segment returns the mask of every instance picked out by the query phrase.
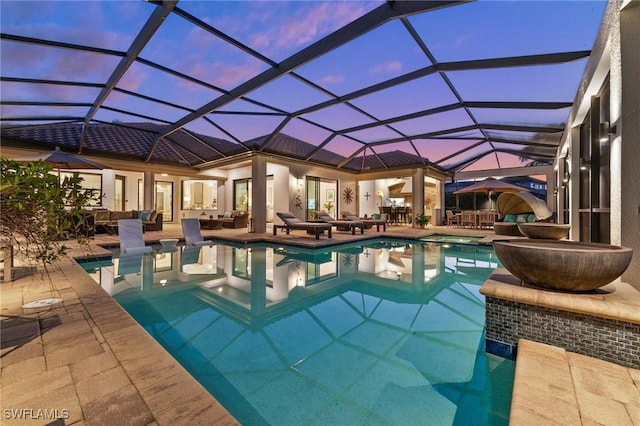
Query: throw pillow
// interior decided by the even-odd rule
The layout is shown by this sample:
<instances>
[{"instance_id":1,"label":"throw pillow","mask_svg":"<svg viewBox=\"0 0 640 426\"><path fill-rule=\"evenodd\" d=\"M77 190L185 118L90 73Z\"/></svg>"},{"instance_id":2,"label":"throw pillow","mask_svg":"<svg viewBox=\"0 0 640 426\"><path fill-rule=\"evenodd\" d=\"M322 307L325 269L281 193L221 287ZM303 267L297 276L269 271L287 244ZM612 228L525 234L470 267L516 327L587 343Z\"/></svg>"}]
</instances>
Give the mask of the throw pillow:
<instances>
[{"instance_id":1,"label":"throw pillow","mask_svg":"<svg viewBox=\"0 0 640 426\"><path fill-rule=\"evenodd\" d=\"M517 218L517 216L515 215L507 214L504 219L504 222L510 222L515 223Z\"/></svg>"},{"instance_id":2,"label":"throw pillow","mask_svg":"<svg viewBox=\"0 0 640 426\"><path fill-rule=\"evenodd\" d=\"M535 222L536 220L536 215L534 214L529 214L527 218L527 222Z\"/></svg>"},{"instance_id":3,"label":"throw pillow","mask_svg":"<svg viewBox=\"0 0 640 426\"><path fill-rule=\"evenodd\" d=\"M526 214L521 214L517 216L516 221L518 223L528 222L527 221L527 219L528 215Z\"/></svg>"},{"instance_id":4,"label":"throw pillow","mask_svg":"<svg viewBox=\"0 0 640 426\"><path fill-rule=\"evenodd\" d=\"M232 217L232 213L230 212L225 212L223 216L223 218L230 218Z\"/></svg>"},{"instance_id":5,"label":"throw pillow","mask_svg":"<svg viewBox=\"0 0 640 426\"><path fill-rule=\"evenodd\" d=\"M151 216L151 211L139 211L138 214L138 219L140 219L143 221L149 221Z\"/></svg>"}]
</instances>

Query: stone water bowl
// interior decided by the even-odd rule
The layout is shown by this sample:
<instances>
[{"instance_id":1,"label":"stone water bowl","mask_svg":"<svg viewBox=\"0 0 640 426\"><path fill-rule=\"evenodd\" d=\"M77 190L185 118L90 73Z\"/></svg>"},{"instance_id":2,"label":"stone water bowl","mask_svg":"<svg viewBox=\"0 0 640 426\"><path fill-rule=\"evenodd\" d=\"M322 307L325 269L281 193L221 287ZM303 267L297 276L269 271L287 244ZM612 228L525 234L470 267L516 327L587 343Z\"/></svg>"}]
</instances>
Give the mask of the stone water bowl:
<instances>
[{"instance_id":1,"label":"stone water bowl","mask_svg":"<svg viewBox=\"0 0 640 426\"><path fill-rule=\"evenodd\" d=\"M586 243L562 240L518 239L493 242L495 252L504 267L525 283L552 289L575 292L593 290L611 282L620 276L630 264L633 252L631 248L594 243Z\"/></svg>"},{"instance_id":2,"label":"stone water bowl","mask_svg":"<svg viewBox=\"0 0 640 426\"><path fill-rule=\"evenodd\" d=\"M559 240L568 237L570 229L570 224L561 224L538 222L534 222L532 223L518 223L517 225L522 235L532 239L548 239Z\"/></svg>"}]
</instances>

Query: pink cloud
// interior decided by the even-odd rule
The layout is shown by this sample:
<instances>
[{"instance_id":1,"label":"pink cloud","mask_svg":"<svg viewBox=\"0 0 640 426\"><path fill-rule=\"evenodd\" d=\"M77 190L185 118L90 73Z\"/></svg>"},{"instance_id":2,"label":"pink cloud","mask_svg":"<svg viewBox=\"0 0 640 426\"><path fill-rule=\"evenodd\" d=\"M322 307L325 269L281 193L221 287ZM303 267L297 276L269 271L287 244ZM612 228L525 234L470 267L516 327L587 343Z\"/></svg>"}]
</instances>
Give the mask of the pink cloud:
<instances>
[{"instance_id":1,"label":"pink cloud","mask_svg":"<svg viewBox=\"0 0 640 426\"><path fill-rule=\"evenodd\" d=\"M124 75L118 83L118 87L131 91L135 91L144 83L148 76L146 72L140 67L130 68Z\"/></svg>"},{"instance_id":2,"label":"pink cloud","mask_svg":"<svg viewBox=\"0 0 640 426\"><path fill-rule=\"evenodd\" d=\"M223 88L227 88L234 87L238 84L256 75L258 71L251 66L246 64L238 65L231 65L219 62L215 62L208 64L194 62L189 68L187 73L197 78Z\"/></svg>"},{"instance_id":3,"label":"pink cloud","mask_svg":"<svg viewBox=\"0 0 640 426\"><path fill-rule=\"evenodd\" d=\"M402 70L403 66L401 61L391 61L390 62L382 63L375 66L369 72L373 74L386 73L396 73Z\"/></svg>"},{"instance_id":4,"label":"pink cloud","mask_svg":"<svg viewBox=\"0 0 640 426\"><path fill-rule=\"evenodd\" d=\"M263 31L250 33L249 39L253 47L257 49L264 49L268 48L287 51L294 47L308 44L360 17L365 11L361 4L353 2L324 2L310 8L305 7L296 11L283 22L274 21L272 10L267 11L260 9L256 10L249 16L253 19L270 22L270 26ZM284 13L278 16L287 17Z\"/></svg>"},{"instance_id":5,"label":"pink cloud","mask_svg":"<svg viewBox=\"0 0 640 426\"><path fill-rule=\"evenodd\" d=\"M344 76L332 75L328 75L323 77L319 81L326 84L333 84L342 83L344 80Z\"/></svg>"},{"instance_id":6,"label":"pink cloud","mask_svg":"<svg viewBox=\"0 0 640 426\"><path fill-rule=\"evenodd\" d=\"M194 27L188 34L184 42L192 48L204 50L208 50L215 40L214 36L197 26Z\"/></svg>"},{"instance_id":7,"label":"pink cloud","mask_svg":"<svg viewBox=\"0 0 640 426\"><path fill-rule=\"evenodd\" d=\"M454 48L458 48L462 47L467 44L467 43L471 38L471 36L469 35L461 35L455 39L453 44Z\"/></svg>"}]
</instances>

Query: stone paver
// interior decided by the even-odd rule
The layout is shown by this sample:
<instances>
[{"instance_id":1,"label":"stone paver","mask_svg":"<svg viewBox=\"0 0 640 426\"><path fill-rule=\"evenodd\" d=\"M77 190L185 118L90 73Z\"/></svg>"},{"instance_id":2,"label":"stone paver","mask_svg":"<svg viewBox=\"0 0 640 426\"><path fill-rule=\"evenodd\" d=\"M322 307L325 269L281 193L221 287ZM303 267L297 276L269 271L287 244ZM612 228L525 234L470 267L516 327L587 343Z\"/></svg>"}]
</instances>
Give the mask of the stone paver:
<instances>
[{"instance_id":1,"label":"stone paver","mask_svg":"<svg viewBox=\"0 0 640 426\"><path fill-rule=\"evenodd\" d=\"M543 424L548 425L638 425L640 409L640 389L634 378L640 375L640 370L627 368L608 362L572 353L547 345L522 339L518 344L518 352L510 418L510 425L514 426Z\"/></svg>"}]
</instances>

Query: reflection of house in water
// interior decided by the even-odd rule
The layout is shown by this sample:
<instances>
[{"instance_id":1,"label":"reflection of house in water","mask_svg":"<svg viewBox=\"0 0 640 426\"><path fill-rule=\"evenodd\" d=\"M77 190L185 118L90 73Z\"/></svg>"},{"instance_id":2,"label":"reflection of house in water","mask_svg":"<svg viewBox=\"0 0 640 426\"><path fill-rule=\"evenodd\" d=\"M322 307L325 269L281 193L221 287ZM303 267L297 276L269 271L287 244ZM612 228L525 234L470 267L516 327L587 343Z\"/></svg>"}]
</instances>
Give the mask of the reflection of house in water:
<instances>
[{"instance_id":1,"label":"reflection of house in water","mask_svg":"<svg viewBox=\"0 0 640 426\"><path fill-rule=\"evenodd\" d=\"M456 276L464 276L466 281L474 281L470 268L493 268L497 266L492 250L470 245L446 245L400 240L381 240L375 242L353 243L332 247L332 251L285 247L211 245L198 248L187 248L141 256L135 259L124 256L114 259L113 273L103 272L102 286L109 292L123 297L126 290L138 290L147 297L185 290L192 291L196 297L241 323L256 329L337 295L348 289L401 302L417 295L427 303L429 299L456 280Z\"/></svg>"},{"instance_id":2,"label":"reflection of house in water","mask_svg":"<svg viewBox=\"0 0 640 426\"><path fill-rule=\"evenodd\" d=\"M349 379L348 386L330 390L342 401L362 405L361 396L371 389L381 400L387 399L407 410L415 410L415 400L410 394L439 394L437 412L455 409L448 398L465 401L464 389L479 386L475 378L486 377L477 368L485 368L484 351L476 351L483 342L484 299L479 293L480 283L488 276L469 273L472 265L482 268L497 267L492 253L479 246L459 246L390 239L376 244L369 242L337 246L330 252L283 248L217 246L214 250L201 250L193 276L185 273L183 251L172 253L171 258L147 256L137 274L125 275L126 279L152 278L150 282L120 293L115 297L153 336L191 371L200 372L199 378L206 387L228 396L248 387L262 391L242 394L249 402L238 409L243 412L259 403L262 394L279 392L290 383L305 382L305 392L321 396L326 389L323 382L328 364L332 374ZM354 368L384 371L381 377L354 372ZM388 377L404 377L411 386L402 386ZM405 274L423 278L405 282ZM466 400L470 405L478 397L475 392ZM215 273L206 275L209 265ZM335 364L336 359L348 361Z\"/></svg>"}]
</instances>

